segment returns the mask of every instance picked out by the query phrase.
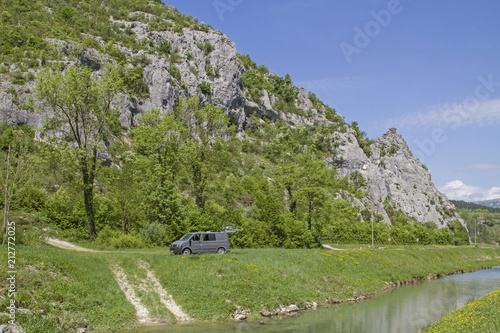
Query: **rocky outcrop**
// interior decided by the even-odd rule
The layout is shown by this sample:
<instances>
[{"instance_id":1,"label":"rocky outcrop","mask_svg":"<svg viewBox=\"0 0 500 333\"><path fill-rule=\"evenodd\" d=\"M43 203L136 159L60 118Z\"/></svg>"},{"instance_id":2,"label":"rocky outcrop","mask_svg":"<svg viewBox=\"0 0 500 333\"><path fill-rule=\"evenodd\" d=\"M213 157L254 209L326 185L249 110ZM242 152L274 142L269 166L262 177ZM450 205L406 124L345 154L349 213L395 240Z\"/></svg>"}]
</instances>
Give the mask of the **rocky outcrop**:
<instances>
[{"instance_id":1,"label":"rocky outcrop","mask_svg":"<svg viewBox=\"0 0 500 333\"><path fill-rule=\"evenodd\" d=\"M122 25L123 29L130 27L138 40L143 39L150 41L153 50L163 42L169 42L171 52L170 57L153 52L135 51L122 45L116 47L128 57L146 57L149 62L144 68L143 77L149 89L149 97L138 100L125 95L118 105L121 111L120 123L123 128L127 129L134 125L142 113L153 108L157 108L165 112L172 111L178 98L197 95L202 104L209 102L221 108L237 128L238 133L242 134L248 117L253 114L260 118L266 118L272 121L283 120L292 126L299 124L313 125L315 120L325 121L324 117L319 116L309 100L307 90L300 88L295 107L310 115L306 116L281 112L272 107L277 98L263 89L261 103L250 102L245 96L246 90L242 82L243 65L238 59L235 44L225 35L211 28L207 32L183 28L182 32L166 31L151 31L147 24L139 21L132 22L115 20L111 18L111 22ZM10 123L25 123L31 126L42 127L44 120L44 113L29 112L25 107L28 97L33 99L34 81L18 85L12 85L6 74L0 74L2 81L0 89L0 121ZM96 71L102 71L107 62L115 62L110 56L72 42L49 38L45 40L60 54L66 67L75 63L88 66ZM210 93L202 92L201 82L207 83L210 88ZM19 69L15 65L11 65L7 71L13 73ZM104 42L98 37L86 36L94 39L104 47ZM39 70L30 70L35 76ZM171 60L171 54L175 54L175 61ZM178 71L178 75L171 74Z\"/></svg>"},{"instance_id":2,"label":"rocky outcrop","mask_svg":"<svg viewBox=\"0 0 500 333\"><path fill-rule=\"evenodd\" d=\"M455 220L460 220L459 216L453 213L454 205L450 203L444 195L438 191L432 181L430 172L412 154L404 139L397 132L395 128L391 128L387 133L377 138L370 148L369 157L360 147L353 132L336 133L336 137L339 143L335 160L329 162L338 165L339 176L349 176L358 171L367 181L368 197L374 213L382 215L386 222L390 222L384 207L384 202L391 204L404 213L422 223L434 222L438 227L442 227Z\"/></svg>"},{"instance_id":3,"label":"rocky outcrop","mask_svg":"<svg viewBox=\"0 0 500 333\"><path fill-rule=\"evenodd\" d=\"M314 126L319 123L326 122L324 105L313 104L306 89L300 87L295 102L295 113L278 111L275 107L277 97L264 89L258 102L247 99L247 90L242 79L245 68L238 56L235 44L225 35L213 29L203 31L186 28L174 31L156 31L141 21L122 21L109 19L123 30L132 30L137 40L147 41L151 52L143 50L134 50L124 45L115 45L127 58L138 57L146 58L148 63L143 67L143 78L149 89L148 98L136 99L126 94L117 105L121 111L120 124L125 130L133 127L143 112L156 108L166 113L174 110L177 99L194 95L198 96L202 104L209 102L221 108L235 127L240 138L245 136L244 130L251 116L275 122L279 120L291 126L303 125ZM351 176L356 172L367 180L368 197L362 199L350 198L350 203L361 210L368 204L374 212L390 222L384 206L386 200L408 215L423 223L430 221L442 226L459 217L450 211L454 207L435 187L431 180L431 174L412 155L403 138L393 129L376 140L369 148L368 153L359 146L354 129L344 126L342 131L333 133L336 148L331 159L327 160L328 166L338 165L339 176ZM32 112L35 107L41 107L33 94L35 77L38 70L30 69L32 79L22 84L12 84L6 73L19 70L14 63L0 75L0 121L8 123L23 123L31 126L42 127L46 113ZM46 39L55 52L62 56L61 64L67 67L75 63L89 65L94 71L102 71L106 63L114 60L108 55L91 48L86 48L76 43L55 39ZM156 52L160 45L168 43L169 54ZM93 39L104 48L104 43L98 36L85 36Z\"/></svg>"}]
</instances>

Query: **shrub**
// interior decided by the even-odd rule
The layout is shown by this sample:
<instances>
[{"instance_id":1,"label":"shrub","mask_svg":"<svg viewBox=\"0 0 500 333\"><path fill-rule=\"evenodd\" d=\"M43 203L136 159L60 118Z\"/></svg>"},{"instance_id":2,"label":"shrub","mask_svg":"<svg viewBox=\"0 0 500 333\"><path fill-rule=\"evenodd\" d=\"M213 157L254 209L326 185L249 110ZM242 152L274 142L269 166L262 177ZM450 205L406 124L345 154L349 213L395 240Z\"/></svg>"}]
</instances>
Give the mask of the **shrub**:
<instances>
[{"instance_id":1,"label":"shrub","mask_svg":"<svg viewBox=\"0 0 500 333\"><path fill-rule=\"evenodd\" d=\"M62 229L82 229L86 230L86 226L81 222L85 220L84 215L83 202L74 197L69 193L63 190L60 190L50 198L45 204L44 211L49 219Z\"/></svg>"},{"instance_id":2,"label":"shrub","mask_svg":"<svg viewBox=\"0 0 500 333\"><path fill-rule=\"evenodd\" d=\"M206 41L203 43L198 43L197 45L200 50L204 51L205 56L207 56L213 51L214 47L208 40L204 40Z\"/></svg>"},{"instance_id":3,"label":"shrub","mask_svg":"<svg viewBox=\"0 0 500 333\"><path fill-rule=\"evenodd\" d=\"M198 71L197 71L195 66L190 65L189 68L192 73L197 77L198 77Z\"/></svg>"},{"instance_id":4,"label":"shrub","mask_svg":"<svg viewBox=\"0 0 500 333\"><path fill-rule=\"evenodd\" d=\"M126 57L124 53L122 52L110 41L103 47L103 51L108 54L118 62L124 62L126 61Z\"/></svg>"},{"instance_id":5,"label":"shrub","mask_svg":"<svg viewBox=\"0 0 500 333\"><path fill-rule=\"evenodd\" d=\"M148 84L144 80L143 71L143 67L137 67L132 69L127 69L121 72L121 75L124 83L128 90L129 94L132 98L143 99L149 97L149 88Z\"/></svg>"},{"instance_id":6,"label":"shrub","mask_svg":"<svg viewBox=\"0 0 500 333\"><path fill-rule=\"evenodd\" d=\"M211 64L209 63L207 63L205 69L207 75L210 76L215 76L215 70Z\"/></svg>"},{"instance_id":7,"label":"shrub","mask_svg":"<svg viewBox=\"0 0 500 333\"><path fill-rule=\"evenodd\" d=\"M200 88L201 92L205 95L210 95L212 94L211 87L210 83L205 81L203 81L202 83L201 81Z\"/></svg>"},{"instance_id":8,"label":"shrub","mask_svg":"<svg viewBox=\"0 0 500 333\"><path fill-rule=\"evenodd\" d=\"M238 59L242 62L245 69L257 69L257 65L256 64L251 58L249 55L243 55L239 53L237 55Z\"/></svg>"},{"instance_id":9,"label":"shrub","mask_svg":"<svg viewBox=\"0 0 500 333\"><path fill-rule=\"evenodd\" d=\"M121 234L117 237L111 239L111 245L116 248L137 248L145 246L141 238L135 235L125 235Z\"/></svg>"},{"instance_id":10,"label":"shrub","mask_svg":"<svg viewBox=\"0 0 500 333\"><path fill-rule=\"evenodd\" d=\"M115 230L113 230L108 226L107 226L100 230L96 238L96 243L110 246L111 245L112 245L113 238L114 239L119 237L119 231Z\"/></svg>"},{"instance_id":11,"label":"shrub","mask_svg":"<svg viewBox=\"0 0 500 333\"><path fill-rule=\"evenodd\" d=\"M172 77L179 81L181 80L181 73L177 66L173 63L171 63L170 68L170 73Z\"/></svg>"},{"instance_id":12,"label":"shrub","mask_svg":"<svg viewBox=\"0 0 500 333\"><path fill-rule=\"evenodd\" d=\"M147 245L164 245L165 227L157 222L153 222L145 225L140 229L139 234L143 238Z\"/></svg>"},{"instance_id":13,"label":"shrub","mask_svg":"<svg viewBox=\"0 0 500 333\"><path fill-rule=\"evenodd\" d=\"M165 55L169 55L172 50L172 46L168 40L162 40L158 46L158 52L161 56L161 54Z\"/></svg>"},{"instance_id":14,"label":"shrub","mask_svg":"<svg viewBox=\"0 0 500 333\"><path fill-rule=\"evenodd\" d=\"M24 76L22 72L18 70L13 75L12 80L11 82L16 85L22 85L26 83L28 79Z\"/></svg>"}]
</instances>

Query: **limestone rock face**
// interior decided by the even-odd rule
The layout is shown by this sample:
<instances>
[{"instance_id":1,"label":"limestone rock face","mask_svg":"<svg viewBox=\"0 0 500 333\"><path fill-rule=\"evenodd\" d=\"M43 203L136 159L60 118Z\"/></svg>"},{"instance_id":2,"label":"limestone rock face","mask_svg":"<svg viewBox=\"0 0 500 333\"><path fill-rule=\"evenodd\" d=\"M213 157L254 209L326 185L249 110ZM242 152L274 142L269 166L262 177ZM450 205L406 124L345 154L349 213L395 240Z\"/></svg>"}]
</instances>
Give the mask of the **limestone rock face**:
<instances>
[{"instance_id":1,"label":"limestone rock face","mask_svg":"<svg viewBox=\"0 0 500 333\"><path fill-rule=\"evenodd\" d=\"M297 113L285 113L274 108L278 97L263 90L258 104L246 98L248 90L243 84L242 77L245 70L243 63L238 58L235 44L225 35L212 29L201 31L184 28L180 31L156 31L149 29L148 24L141 22L118 21L111 18L112 22L119 24L124 29L132 29L137 40L146 41L151 47L151 53L143 50L136 51L122 45L116 47L127 57L146 57L150 63L144 67L143 78L149 89L149 97L138 100L126 95L115 105L121 110L120 123L125 130L135 126L142 113L156 107L165 113L173 111L177 99L194 95L198 96L202 104L209 102L221 108L235 127L240 138L246 135L244 130L252 115L275 122L279 120L291 126L303 125L314 126L319 123L326 122L324 106L313 104L306 89L300 87L295 104ZM454 206L437 190L432 182L430 172L417 160L413 157L404 139L393 129L379 138L369 147L371 152L367 154L359 145L353 129L345 125L342 131L333 133L336 146L333 156L325 162L330 166L337 165L339 176L350 176L357 171L367 180L368 197L361 200L353 198L351 204L362 209L366 201L371 205L372 211L390 222L383 205L386 200L408 215L423 223L433 221L440 227L459 217L450 211ZM31 112L25 106L29 99L38 109L42 107L34 94L34 80L18 85L11 84L9 76L4 70L0 75L0 122L21 123L42 128L45 118L51 112ZM111 57L91 48L85 48L73 42L54 39L46 39L53 49L62 55L65 68L74 64L85 64L98 72L103 72L106 62L115 62ZM170 58L155 51L164 42L170 43ZM14 64L6 71L11 73L20 69ZM102 47L105 43L98 37L93 37ZM210 93L201 89L201 84L210 88ZM36 76L38 69L28 69ZM111 164L111 156L107 159Z\"/></svg>"},{"instance_id":2,"label":"limestone rock face","mask_svg":"<svg viewBox=\"0 0 500 333\"><path fill-rule=\"evenodd\" d=\"M122 21L110 19L115 23L132 28L138 39L147 38L156 47L166 41L170 43L171 49L177 56L176 62L159 55L140 50L135 53L129 48L118 46L119 50L129 57L145 56L150 62L145 67L143 77L149 88L149 97L139 100L124 96L117 106L121 111L120 123L123 128L128 129L135 124L142 113L155 107L165 112L173 110L177 99L194 95L198 96L202 104L209 102L221 108L236 127L239 134L242 134L247 118L253 114L259 117L267 117L270 121L283 120L292 126L299 124L313 125L315 120L325 121L324 117L318 115L317 111L313 109L306 89L300 88L296 108L309 113L312 117L280 112L273 108L276 96L269 96L268 91L262 91L263 95L260 103L251 102L244 96L247 90L242 83L243 65L238 59L235 45L226 35L211 29L206 32L183 28L182 33L170 31L150 31L146 23ZM37 99L33 96L34 81L14 87L16 94L8 93L7 90L12 87L6 74L0 74L0 77L5 76L0 87L0 121L11 123L23 123L33 126L42 127L46 114L26 111L22 107L28 98ZM51 38L46 40L65 57L66 68L76 63L86 65L99 72L103 71L106 63L115 61L105 54L100 54L96 49L84 48L71 42ZM199 86L207 82L211 90L210 94L204 94ZM174 66L181 75L173 78ZM17 71L17 67L12 65L9 72ZM210 50L204 49L204 45L210 45ZM30 70L36 75L39 70Z\"/></svg>"},{"instance_id":3,"label":"limestone rock face","mask_svg":"<svg viewBox=\"0 0 500 333\"><path fill-rule=\"evenodd\" d=\"M367 181L367 186L369 194L369 199L375 213L382 215L386 221L390 222L383 205L384 200L388 200L404 213L422 223L433 222L439 227L443 227L453 220L460 220L459 216L451 212L454 207L443 194L438 191L432 181L430 172L413 156L404 139L392 128L385 134L376 139L374 144L370 145L371 155L368 157L358 144L352 133L338 133L339 146L336 160L332 162L339 166L339 175L348 176L357 170Z\"/></svg>"}]
</instances>

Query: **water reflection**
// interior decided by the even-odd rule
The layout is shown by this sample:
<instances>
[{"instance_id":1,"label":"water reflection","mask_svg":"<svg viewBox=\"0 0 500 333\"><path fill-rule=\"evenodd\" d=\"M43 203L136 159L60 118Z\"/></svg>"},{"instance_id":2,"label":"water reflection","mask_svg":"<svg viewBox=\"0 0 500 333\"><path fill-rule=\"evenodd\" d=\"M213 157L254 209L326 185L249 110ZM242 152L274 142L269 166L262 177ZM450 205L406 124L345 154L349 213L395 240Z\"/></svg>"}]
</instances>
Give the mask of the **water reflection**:
<instances>
[{"instance_id":1,"label":"water reflection","mask_svg":"<svg viewBox=\"0 0 500 333\"><path fill-rule=\"evenodd\" d=\"M467 304L471 300L481 297L492 291L500 289L500 266L498 268L453 276L392 290L381 294L370 300L355 304L340 305L309 312L288 319L268 321L265 325L253 323L243 323L208 326L180 325L169 327L155 327L124 332L133 333L216 333L250 332L269 333L288 333L309 332L313 333L348 332L377 332L412 333L437 320L444 315Z\"/></svg>"}]
</instances>

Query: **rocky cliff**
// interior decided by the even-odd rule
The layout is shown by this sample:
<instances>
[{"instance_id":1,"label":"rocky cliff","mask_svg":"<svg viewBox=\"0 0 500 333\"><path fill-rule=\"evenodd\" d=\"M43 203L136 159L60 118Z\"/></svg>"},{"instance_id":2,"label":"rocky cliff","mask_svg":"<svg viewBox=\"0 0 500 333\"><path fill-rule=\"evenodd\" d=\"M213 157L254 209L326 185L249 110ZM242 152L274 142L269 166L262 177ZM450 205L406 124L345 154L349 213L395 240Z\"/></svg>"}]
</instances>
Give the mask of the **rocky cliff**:
<instances>
[{"instance_id":1,"label":"rocky cliff","mask_svg":"<svg viewBox=\"0 0 500 333\"><path fill-rule=\"evenodd\" d=\"M339 176L349 176L358 171L367 181L368 197L373 209L374 213L382 215L387 222L389 221L384 205L391 205L411 217L422 223L433 221L440 227L460 218L453 212L454 207L443 194L439 192L433 183L430 171L414 157L402 136L398 134L396 128L391 128L387 133L377 138L370 148L370 157L361 149L352 133L336 133L340 144L335 159L327 162L338 165Z\"/></svg>"},{"instance_id":2,"label":"rocky cliff","mask_svg":"<svg viewBox=\"0 0 500 333\"><path fill-rule=\"evenodd\" d=\"M119 106L122 111L120 119L121 126L126 129L133 127L143 112L156 107L166 113L174 109L176 101L182 97L197 95L202 104L209 102L221 108L235 126L240 137L246 136L244 131L251 115L274 122L281 120L292 126L302 125L313 126L320 122L340 122L342 130L334 134L337 145L326 163L338 167L339 176L361 176L366 179L368 196L363 199L378 214L391 223L385 209L389 204L422 223L432 221L441 227L459 218L453 211L454 206L436 188L432 182L430 173L412 154L402 137L393 129L375 140L368 150L361 148L354 132L335 111L313 97L303 88L299 89L286 82L293 93L286 110L278 102L281 97L264 85L258 92L258 98L253 97L243 79L246 71L251 70L238 54L235 44L225 35L211 28L195 29L188 27L177 29L151 29L152 22L164 22L167 26L172 25L172 21L149 13L136 12L125 19L115 19L111 16L108 22L116 29L133 36L136 40L148 45L149 49L136 49L124 43L114 43L112 52L103 52L111 47L98 36L88 36L96 46L91 48L76 41L46 38L47 48L52 54L56 54L62 67L78 64L85 64L100 72L108 62L118 63L113 54L122 54L127 59L143 59L142 78L149 93L138 98L129 93L125 95ZM33 95L35 78L40 68L29 68L23 76L32 78L14 84L6 73L14 73L22 68L16 64L11 64L1 72L0 101L0 122L21 123L42 127L45 114L31 112L38 103ZM264 81L269 81L273 73L266 73L261 75ZM351 197L352 204L360 207L364 204ZM125 68L134 68L133 62L126 60Z\"/></svg>"}]
</instances>

